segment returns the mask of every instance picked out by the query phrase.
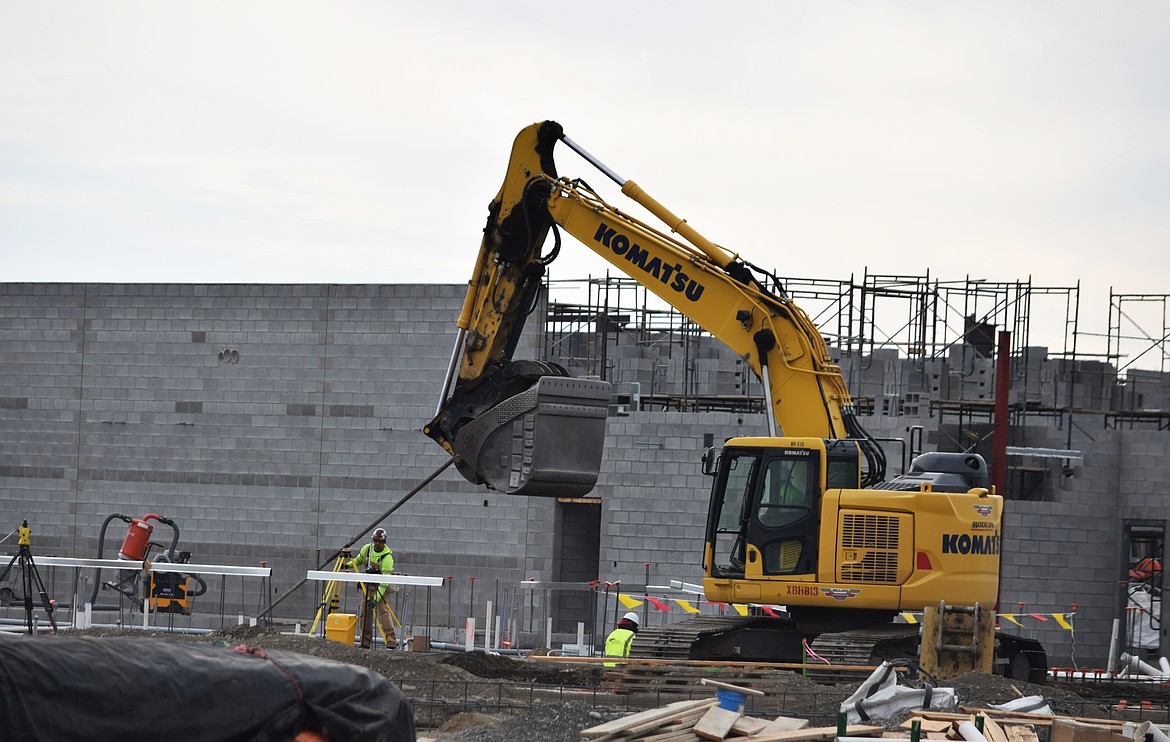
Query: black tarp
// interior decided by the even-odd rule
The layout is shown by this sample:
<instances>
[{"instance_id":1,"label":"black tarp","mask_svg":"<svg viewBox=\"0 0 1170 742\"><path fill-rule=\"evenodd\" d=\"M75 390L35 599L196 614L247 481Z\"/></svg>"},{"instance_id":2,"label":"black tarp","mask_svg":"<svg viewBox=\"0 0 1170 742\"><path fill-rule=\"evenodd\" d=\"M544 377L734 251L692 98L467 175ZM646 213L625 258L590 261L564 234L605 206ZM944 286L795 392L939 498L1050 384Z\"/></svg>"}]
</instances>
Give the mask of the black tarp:
<instances>
[{"instance_id":1,"label":"black tarp","mask_svg":"<svg viewBox=\"0 0 1170 742\"><path fill-rule=\"evenodd\" d=\"M288 652L146 638L109 637L105 638L34 637L0 635L0 740L28 741L61 740L92 740L194 742L291 742L300 731L317 731L335 742L415 742L412 710L403 693L383 676L361 667Z\"/></svg>"}]
</instances>

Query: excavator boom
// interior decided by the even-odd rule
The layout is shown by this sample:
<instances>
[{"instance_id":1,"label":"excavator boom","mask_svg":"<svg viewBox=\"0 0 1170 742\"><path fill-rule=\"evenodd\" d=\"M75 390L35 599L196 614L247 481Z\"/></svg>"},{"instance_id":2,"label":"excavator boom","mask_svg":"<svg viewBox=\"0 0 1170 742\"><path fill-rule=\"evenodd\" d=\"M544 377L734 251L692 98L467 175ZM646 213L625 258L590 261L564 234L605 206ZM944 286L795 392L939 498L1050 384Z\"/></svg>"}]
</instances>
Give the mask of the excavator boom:
<instances>
[{"instance_id":1,"label":"excavator boom","mask_svg":"<svg viewBox=\"0 0 1170 742\"><path fill-rule=\"evenodd\" d=\"M756 372L765 391L770 434L858 439L867 459L866 483L884 479L884 454L857 422L851 397L823 339L806 314L786 297L777 280L706 238L631 180L623 179L566 136L558 123L547 121L524 128L514 142L504 183L491 205L473 275L457 325L459 333L438 411L423 431L458 458L460 471L471 481L516 494L583 494L596 480L601 448L583 443L590 435L602 439L608 384L578 378L568 391L547 404L537 379L568 375L557 366L513 361L526 318L537 303L545 268L559 254L561 228L732 348ZM608 204L582 180L558 177L552 150L562 140L622 187L622 192L663 222L670 235ZM529 389L528 434L524 434L515 418L484 415ZM567 439L549 434L554 429L576 433ZM524 452L517 441L526 435L531 444ZM552 248L543 253L550 230L554 236ZM497 441L485 448L477 443L491 437ZM574 422L554 420L565 411ZM582 427L582 418L595 421Z\"/></svg>"}]
</instances>

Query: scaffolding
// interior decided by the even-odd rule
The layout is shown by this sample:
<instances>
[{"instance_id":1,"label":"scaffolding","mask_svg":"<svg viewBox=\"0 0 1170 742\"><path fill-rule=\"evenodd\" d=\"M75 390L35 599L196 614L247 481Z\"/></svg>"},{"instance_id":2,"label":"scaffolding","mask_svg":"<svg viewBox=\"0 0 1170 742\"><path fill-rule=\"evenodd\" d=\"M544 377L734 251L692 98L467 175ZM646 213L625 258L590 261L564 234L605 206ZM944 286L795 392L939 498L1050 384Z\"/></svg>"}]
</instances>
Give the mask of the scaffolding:
<instances>
[{"instance_id":1,"label":"scaffolding","mask_svg":"<svg viewBox=\"0 0 1170 742\"><path fill-rule=\"evenodd\" d=\"M1165 386L1170 334L1167 313L1169 295L1128 295L1111 293L1109 327L1103 354L1086 352L1085 341L1099 338L1078 328L1081 286L1039 286L1032 279L996 281L968 276L957 280L943 280L931 275L894 275L865 272L843 279L784 277L779 287L807 313L824 336L851 389L864 389L863 380L876 362L898 361L899 373L927 373L932 364L946 363L963 378L993 362L998 330L1011 332L1012 384L1022 406L1073 409L1139 409L1140 387L1119 378L1118 371L1127 371L1128 380ZM548 357L562 360L573 374L603 379L629 388L629 404L638 409L760 409L762 390L742 360L735 361L734 383L713 384L704 360L723 345L631 278L607 274L601 277L550 282L544 349ZM875 414L889 414L891 389L878 389L855 395L861 408ZM1132 307L1139 302L1156 310L1137 323ZM1138 372L1134 364L1155 360L1156 372ZM584 300L565 301L558 297L573 293ZM891 386L905 388L907 383L898 377ZM963 401L965 391L959 388L955 401Z\"/></svg>"},{"instance_id":2,"label":"scaffolding","mask_svg":"<svg viewBox=\"0 0 1170 742\"><path fill-rule=\"evenodd\" d=\"M1106 362L1116 368L1116 378L1110 388L1116 395L1111 408L1119 413L1110 420L1114 423L1124 423L1131 427L1140 423L1147 423L1165 430L1170 424L1170 419L1161 410L1151 409L1166 396L1170 381L1167 371L1168 360L1167 341L1170 335L1167 310L1170 300L1169 294L1118 294L1110 288L1109 321L1106 343Z\"/></svg>"}]
</instances>

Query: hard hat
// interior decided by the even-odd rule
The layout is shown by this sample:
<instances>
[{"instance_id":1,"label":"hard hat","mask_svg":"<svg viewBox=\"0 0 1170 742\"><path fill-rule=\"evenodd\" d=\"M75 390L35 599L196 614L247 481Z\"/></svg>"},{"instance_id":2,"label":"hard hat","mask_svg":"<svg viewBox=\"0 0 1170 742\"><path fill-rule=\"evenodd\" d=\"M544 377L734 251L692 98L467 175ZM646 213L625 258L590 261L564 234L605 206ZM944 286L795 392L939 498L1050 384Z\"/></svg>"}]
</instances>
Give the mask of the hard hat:
<instances>
[{"instance_id":1,"label":"hard hat","mask_svg":"<svg viewBox=\"0 0 1170 742\"><path fill-rule=\"evenodd\" d=\"M372 535L372 538L375 539L385 540L387 535L384 528L378 527L380 528L375 529Z\"/></svg>"},{"instance_id":2,"label":"hard hat","mask_svg":"<svg viewBox=\"0 0 1170 742\"><path fill-rule=\"evenodd\" d=\"M628 612L622 617L624 621L625 620L632 622L635 626L639 626L640 622L639 618L636 613L632 612Z\"/></svg>"}]
</instances>

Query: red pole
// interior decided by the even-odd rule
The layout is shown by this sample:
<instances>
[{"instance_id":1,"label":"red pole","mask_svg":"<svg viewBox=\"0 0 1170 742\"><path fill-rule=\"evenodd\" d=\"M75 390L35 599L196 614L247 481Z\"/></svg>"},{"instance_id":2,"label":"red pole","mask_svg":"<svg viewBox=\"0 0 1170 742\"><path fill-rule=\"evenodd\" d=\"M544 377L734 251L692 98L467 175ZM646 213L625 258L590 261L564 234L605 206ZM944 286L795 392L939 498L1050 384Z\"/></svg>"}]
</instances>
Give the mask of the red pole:
<instances>
[{"instance_id":1,"label":"red pole","mask_svg":"<svg viewBox=\"0 0 1170 742\"><path fill-rule=\"evenodd\" d=\"M1011 332L1001 330L998 334L998 344L996 364L995 403L995 427L993 437L993 457L992 478L996 493L1002 496L1006 491L1006 452L1008 440L1008 418L1011 365L1010 352L1011 344L1010 340Z\"/></svg>"},{"instance_id":2,"label":"red pole","mask_svg":"<svg viewBox=\"0 0 1170 742\"><path fill-rule=\"evenodd\" d=\"M642 626L647 626L649 600L647 600L643 606ZM644 585L648 587L650 579L650 571L651 563L645 563L645 576ZM648 589L647 591L647 597L648 595Z\"/></svg>"}]
</instances>

